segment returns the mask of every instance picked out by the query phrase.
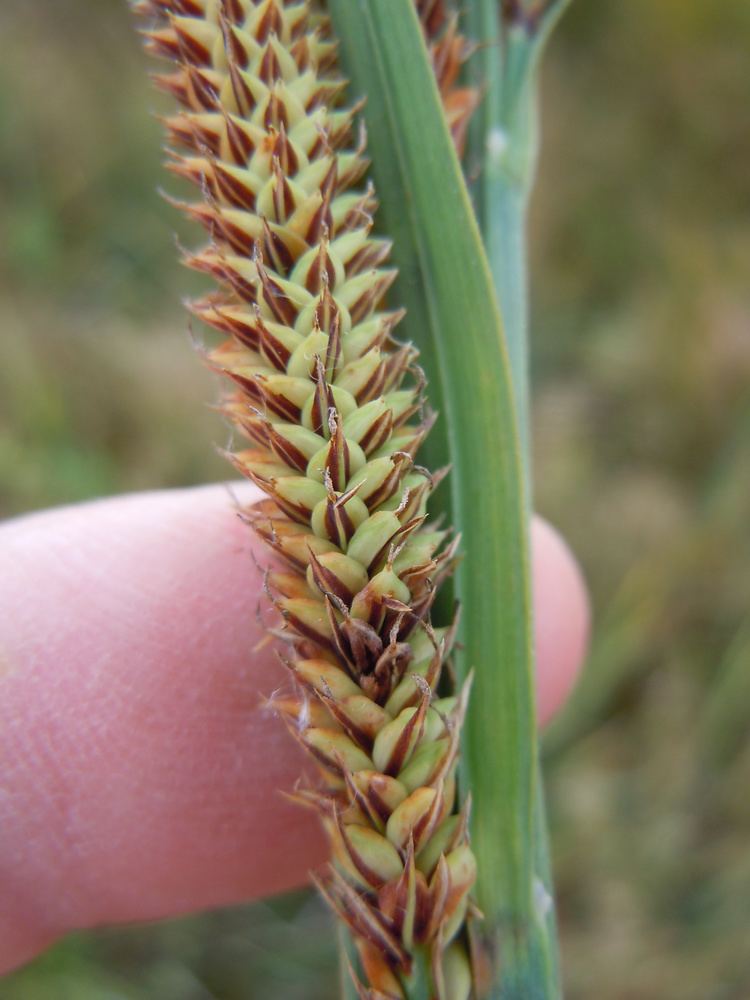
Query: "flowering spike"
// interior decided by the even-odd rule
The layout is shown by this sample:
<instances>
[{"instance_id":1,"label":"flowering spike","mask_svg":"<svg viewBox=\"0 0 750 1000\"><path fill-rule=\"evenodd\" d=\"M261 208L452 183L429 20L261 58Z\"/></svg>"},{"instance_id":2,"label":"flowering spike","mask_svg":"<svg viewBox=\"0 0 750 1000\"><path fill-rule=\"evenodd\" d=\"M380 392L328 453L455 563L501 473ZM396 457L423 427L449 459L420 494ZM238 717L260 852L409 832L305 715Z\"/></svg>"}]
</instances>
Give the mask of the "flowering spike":
<instances>
[{"instance_id":1,"label":"flowering spike","mask_svg":"<svg viewBox=\"0 0 750 1000\"><path fill-rule=\"evenodd\" d=\"M295 738L321 767L321 786L295 790L295 798L318 811L330 839L335 865L314 878L353 936L368 985L356 983L360 997L406 998L417 950L426 954L439 998L465 1000L468 963L460 935L475 874L464 810L456 813L456 760L468 688L458 698L437 696L456 627L433 629L429 615L437 588L454 566L458 541L426 521L427 502L440 478L413 464L415 455L435 418L424 405L425 378L416 366L416 349L393 338L402 313L384 306L396 272L387 266L390 243L372 234L375 194L355 188L366 169L363 131L354 136L355 109L339 106L344 83L335 73L335 48L326 16L306 0L141 0L134 9L155 21L146 35L148 50L175 63L174 72L157 80L182 106L165 124L180 153L171 153L170 170L198 186L201 203L173 202L208 231L209 245L184 257L187 265L214 277L219 290L190 305L194 315L228 339L205 354L207 364L227 377L229 390L220 408L251 445L229 456L236 468L267 495L240 515L285 563L266 575L266 590L284 625L272 633L287 642L291 690L270 700ZM455 136L460 140L473 98L453 85L468 50L441 0L419 0L418 7Z\"/></svg>"}]
</instances>

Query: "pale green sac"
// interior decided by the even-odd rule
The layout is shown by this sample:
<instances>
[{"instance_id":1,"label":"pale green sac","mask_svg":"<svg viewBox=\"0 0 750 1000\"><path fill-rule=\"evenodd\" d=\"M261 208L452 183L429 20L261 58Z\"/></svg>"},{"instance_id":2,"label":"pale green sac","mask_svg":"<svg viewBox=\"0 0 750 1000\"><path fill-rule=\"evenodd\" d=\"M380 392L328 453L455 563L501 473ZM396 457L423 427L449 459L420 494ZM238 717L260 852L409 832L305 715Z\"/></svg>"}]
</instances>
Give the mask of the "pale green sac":
<instances>
[{"instance_id":1,"label":"pale green sac","mask_svg":"<svg viewBox=\"0 0 750 1000\"><path fill-rule=\"evenodd\" d=\"M228 337L206 359L230 381L223 409L249 444L230 458L267 496L242 514L284 562L268 575L269 595L284 621L285 654L293 689L274 701L295 736L321 767L321 784L297 790L299 799L318 810L331 841L333 861L316 879L334 909L350 927L361 960L361 996L405 998L417 967L427 967L435 1000L466 1000L472 987L463 931L476 867L467 839L467 811L457 812L455 774L467 691L445 697L437 693L455 629L431 627L430 612L437 590L455 562L456 541L427 522L427 501L438 479L416 464L416 453L430 426L414 349L392 337L401 314L382 305L396 272L386 266L389 243L372 235L373 189L355 189L366 169L362 141L352 146L353 110L337 106L345 84L335 73L335 49L327 22L304 4L273 0L153 0L136 6L157 21L147 36L149 49L174 61L175 71L156 80L180 102L182 110L166 120L171 140L182 152L171 154L169 169L199 186L203 200L181 206L208 229L210 242L186 263L215 277L219 289L191 306L196 316Z\"/></svg>"}]
</instances>

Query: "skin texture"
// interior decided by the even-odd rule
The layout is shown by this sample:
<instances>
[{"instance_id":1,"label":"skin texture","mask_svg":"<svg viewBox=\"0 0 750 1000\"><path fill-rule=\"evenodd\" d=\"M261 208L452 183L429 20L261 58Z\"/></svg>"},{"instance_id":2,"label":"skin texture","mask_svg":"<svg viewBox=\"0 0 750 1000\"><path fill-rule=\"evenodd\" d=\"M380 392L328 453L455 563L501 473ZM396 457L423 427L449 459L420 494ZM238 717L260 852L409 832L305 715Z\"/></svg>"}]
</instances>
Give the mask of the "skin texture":
<instances>
[{"instance_id":1,"label":"skin texture","mask_svg":"<svg viewBox=\"0 0 750 1000\"><path fill-rule=\"evenodd\" d=\"M236 516L227 487L205 488L125 496L31 515L0 526L0 953L0 973L28 959L66 931L108 923L159 918L269 894L305 883L309 869L324 860L325 847L314 816L285 801L277 789L291 789L303 766L302 755L279 721L264 710L262 697L286 681L256 614L264 602L259 565L269 558ZM545 721L565 699L583 657L588 633L588 602L580 573L564 542L548 524L535 521L532 542L540 720ZM236 488L243 501L253 498L253 488Z\"/></svg>"}]
</instances>

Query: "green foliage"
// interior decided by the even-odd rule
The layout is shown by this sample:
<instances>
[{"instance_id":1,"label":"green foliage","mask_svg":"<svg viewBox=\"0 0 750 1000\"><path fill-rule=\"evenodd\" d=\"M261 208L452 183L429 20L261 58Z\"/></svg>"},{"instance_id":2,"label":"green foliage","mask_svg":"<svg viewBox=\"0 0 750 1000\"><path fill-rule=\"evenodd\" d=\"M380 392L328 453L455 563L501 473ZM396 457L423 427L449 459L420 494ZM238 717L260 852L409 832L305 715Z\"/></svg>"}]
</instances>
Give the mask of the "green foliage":
<instances>
[{"instance_id":1,"label":"green foliage","mask_svg":"<svg viewBox=\"0 0 750 1000\"><path fill-rule=\"evenodd\" d=\"M75 934L41 957L32 967L3 981L1 993L3 1000L150 1000L264 1000L273 995L289 1000L329 1000L335 993L335 943L322 902L304 893L291 893L274 901L155 925L100 932L95 935Z\"/></svg>"}]
</instances>

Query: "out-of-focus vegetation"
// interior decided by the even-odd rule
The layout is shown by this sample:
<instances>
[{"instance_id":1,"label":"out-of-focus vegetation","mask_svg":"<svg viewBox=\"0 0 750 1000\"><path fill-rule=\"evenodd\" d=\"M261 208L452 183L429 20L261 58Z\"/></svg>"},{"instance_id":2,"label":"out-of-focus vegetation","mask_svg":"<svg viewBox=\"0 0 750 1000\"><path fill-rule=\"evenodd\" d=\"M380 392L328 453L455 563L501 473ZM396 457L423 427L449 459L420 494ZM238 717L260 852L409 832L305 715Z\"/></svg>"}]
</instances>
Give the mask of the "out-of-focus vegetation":
<instances>
[{"instance_id":1,"label":"out-of-focus vegetation","mask_svg":"<svg viewBox=\"0 0 750 1000\"><path fill-rule=\"evenodd\" d=\"M546 735L546 756L567 993L572 1000L742 1000L750 995L750 622L748 618L750 453L750 129L748 123L750 7L745 0L632 0L626 3L576 0L547 58L543 91L545 143L533 216L533 298L536 506L563 529L580 555L592 587L596 624L591 666L572 704ZM160 128L145 112L158 106L122 0L3 0L0 9L0 499L3 514L124 490L201 482L228 474L210 446L227 433L207 407L216 389L189 349L179 300L196 286L176 265L172 235L180 220L158 197ZM1 984L0 996L13 1000L321 998L332 995L334 944L317 902L296 898L150 927L77 935Z\"/></svg>"}]
</instances>

